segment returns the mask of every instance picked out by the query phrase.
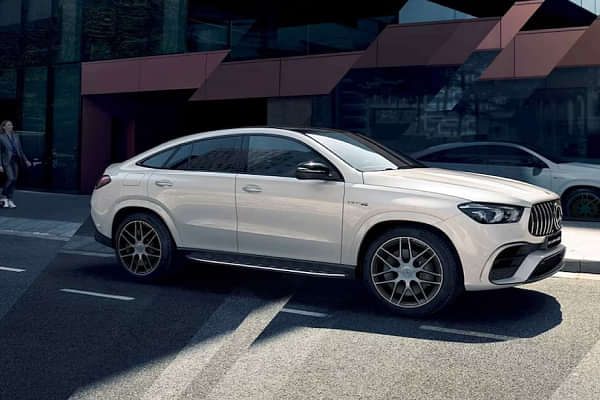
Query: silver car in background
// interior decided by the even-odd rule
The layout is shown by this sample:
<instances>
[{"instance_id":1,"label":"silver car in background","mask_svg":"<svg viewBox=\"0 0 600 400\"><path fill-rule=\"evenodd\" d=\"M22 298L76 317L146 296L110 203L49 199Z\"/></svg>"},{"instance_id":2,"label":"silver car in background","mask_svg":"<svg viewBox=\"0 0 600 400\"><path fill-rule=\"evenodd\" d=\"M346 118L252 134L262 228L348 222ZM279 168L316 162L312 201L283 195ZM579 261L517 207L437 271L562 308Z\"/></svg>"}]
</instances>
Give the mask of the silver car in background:
<instances>
[{"instance_id":1,"label":"silver car in background","mask_svg":"<svg viewBox=\"0 0 600 400\"><path fill-rule=\"evenodd\" d=\"M429 166L434 167L498 176L518 180L548 189L560 195L565 216L570 218L600 220L600 165L575 162L565 162L556 157L545 155L525 145L505 142L467 142L465 143L452 143L434 146L412 154L414 158Z\"/></svg>"}]
</instances>

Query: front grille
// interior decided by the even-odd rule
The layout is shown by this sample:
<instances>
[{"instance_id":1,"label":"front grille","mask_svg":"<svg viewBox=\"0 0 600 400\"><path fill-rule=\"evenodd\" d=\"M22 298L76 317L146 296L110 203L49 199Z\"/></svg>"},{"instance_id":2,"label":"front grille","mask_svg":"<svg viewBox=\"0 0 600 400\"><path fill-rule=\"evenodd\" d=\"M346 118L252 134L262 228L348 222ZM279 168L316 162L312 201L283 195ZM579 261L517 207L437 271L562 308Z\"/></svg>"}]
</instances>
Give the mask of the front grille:
<instances>
[{"instance_id":1,"label":"front grille","mask_svg":"<svg viewBox=\"0 0 600 400\"><path fill-rule=\"evenodd\" d=\"M562 209L559 200L555 200L536 204L532 208L532 209L529 221L529 232L535 236L546 236L560 231L562 226Z\"/></svg>"}]
</instances>

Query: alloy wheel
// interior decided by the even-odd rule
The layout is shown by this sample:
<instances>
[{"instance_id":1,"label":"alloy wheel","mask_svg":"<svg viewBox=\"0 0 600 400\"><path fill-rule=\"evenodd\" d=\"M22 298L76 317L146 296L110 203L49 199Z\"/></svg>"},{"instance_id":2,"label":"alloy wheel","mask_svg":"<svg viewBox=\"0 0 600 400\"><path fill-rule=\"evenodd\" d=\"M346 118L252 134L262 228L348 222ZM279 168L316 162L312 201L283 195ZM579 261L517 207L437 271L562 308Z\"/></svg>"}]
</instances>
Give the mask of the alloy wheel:
<instances>
[{"instance_id":1,"label":"alloy wheel","mask_svg":"<svg viewBox=\"0 0 600 400\"><path fill-rule=\"evenodd\" d=\"M592 192L586 191L578 194L569 199L567 206L569 216L577 218L591 218L596 219L600 218L600 197Z\"/></svg>"},{"instance_id":2,"label":"alloy wheel","mask_svg":"<svg viewBox=\"0 0 600 400\"><path fill-rule=\"evenodd\" d=\"M150 274L158 267L161 257L161 242L158 233L151 225L144 221L135 220L126 224L121 231L118 240L118 253L122 263L128 271L137 276L144 276Z\"/></svg>"},{"instance_id":3,"label":"alloy wheel","mask_svg":"<svg viewBox=\"0 0 600 400\"><path fill-rule=\"evenodd\" d=\"M443 283L443 271L441 262L439 257L432 247L420 240L412 237L398 237L389 240L384 243L376 250L372 259L370 269L372 282L380 296L393 305L402 308L418 308L430 302L438 295Z\"/></svg>"}]
</instances>

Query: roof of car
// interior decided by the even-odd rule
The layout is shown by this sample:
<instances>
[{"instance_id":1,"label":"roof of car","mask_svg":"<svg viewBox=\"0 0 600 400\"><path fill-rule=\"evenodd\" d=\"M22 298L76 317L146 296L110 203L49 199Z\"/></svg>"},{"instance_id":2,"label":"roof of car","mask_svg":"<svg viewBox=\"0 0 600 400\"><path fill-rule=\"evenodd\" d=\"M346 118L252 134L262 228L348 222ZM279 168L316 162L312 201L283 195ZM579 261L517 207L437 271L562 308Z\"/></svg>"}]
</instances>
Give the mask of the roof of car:
<instances>
[{"instance_id":1,"label":"roof of car","mask_svg":"<svg viewBox=\"0 0 600 400\"><path fill-rule=\"evenodd\" d=\"M507 146L512 147L526 147L525 145L517 143L510 142L494 141L495 142L487 141L480 141L476 142L455 142L442 144L429 147L420 151L415 152L414 154L424 155L440 151L457 148L463 147L467 147L487 145Z\"/></svg>"}]
</instances>

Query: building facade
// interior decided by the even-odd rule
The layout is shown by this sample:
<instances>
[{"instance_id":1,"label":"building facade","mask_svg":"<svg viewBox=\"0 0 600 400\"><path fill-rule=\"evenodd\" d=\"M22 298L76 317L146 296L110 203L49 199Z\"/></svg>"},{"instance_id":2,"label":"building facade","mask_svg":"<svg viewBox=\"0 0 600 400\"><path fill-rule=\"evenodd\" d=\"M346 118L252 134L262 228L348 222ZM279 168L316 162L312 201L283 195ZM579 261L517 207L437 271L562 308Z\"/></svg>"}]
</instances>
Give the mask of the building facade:
<instances>
[{"instance_id":1,"label":"building facade","mask_svg":"<svg viewBox=\"0 0 600 400\"><path fill-rule=\"evenodd\" d=\"M532 0L528 1L410 0L339 6L308 1L301 4L273 1L249 2L178 0L0 0L0 120L13 119L29 156L41 163L22 175L21 187L58 191L89 193L102 170L111 162L118 162L173 137L204 130L251 125L307 125L345 129L366 134L397 150L412 153L443 143L482 141L517 142L544 149L545 153L570 161L600 164L600 44L599 0Z\"/></svg>"}]
</instances>

